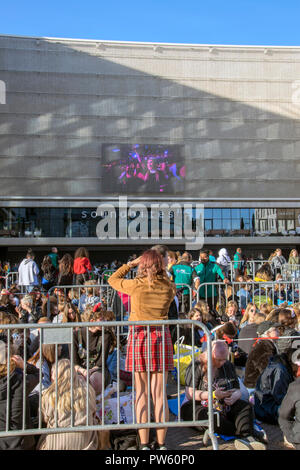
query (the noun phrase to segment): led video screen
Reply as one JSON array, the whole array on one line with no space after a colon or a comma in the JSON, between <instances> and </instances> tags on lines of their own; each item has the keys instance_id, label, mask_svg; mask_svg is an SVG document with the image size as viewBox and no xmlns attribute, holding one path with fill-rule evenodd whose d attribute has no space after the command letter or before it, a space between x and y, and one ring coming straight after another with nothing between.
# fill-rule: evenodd
<instances>
[{"instance_id":1,"label":"led video screen","mask_svg":"<svg viewBox=\"0 0 300 470\"><path fill-rule=\"evenodd\" d=\"M122 144L103 144L102 149L102 189L104 193L133 194L180 194L184 192L185 174L185 166L183 156L183 146L179 145L133 144L134 145Z\"/></svg>"}]
</instances>

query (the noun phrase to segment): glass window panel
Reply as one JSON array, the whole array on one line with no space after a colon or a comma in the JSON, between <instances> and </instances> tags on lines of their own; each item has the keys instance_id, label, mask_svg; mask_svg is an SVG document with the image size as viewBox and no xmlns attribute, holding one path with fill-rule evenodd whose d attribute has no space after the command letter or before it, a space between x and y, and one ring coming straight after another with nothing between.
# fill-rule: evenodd
<instances>
[{"instance_id":1,"label":"glass window panel","mask_svg":"<svg viewBox=\"0 0 300 470\"><path fill-rule=\"evenodd\" d=\"M221 209L213 209L213 218L220 219L222 217L222 213Z\"/></svg>"},{"instance_id":2,"label":"glass window panel","mask_svg":"<svg viewBox=\"0 0 300 470\"><path fill-rule=\"evenodd\" d=\"M243 219L248 219L250 216L250 210L248 209L241 209L241 217L245 218Z\"/></svg>"},{"instance_id":3,"label":"glass window panel","mask_svg":"<svg viewBox=\"0 0 300 470\"><path fill-rule=\"evenodd\" d=\"M204 215L205 219L211 219L212 217L212 209L210 208L205 208L204 211Z\"/></svg>"},{"instance_id":4,"label":"glass window panel","mask_svg":"<svg viewBox=\"0 0 300 470\"><path fill-rule=\"evenodd\" d=\"M220 219L214 219L213 222L213 228L214 230L218 230L222 229L222 220Z\"/></svg>"},{"instance_id":5,"label":"glass window panel","mask_svg":"<svg viewBox=\"0 0 300 470\"><path fill-rule=\"evenodd\" d=\"M225 219L230 219L231 217L231 210L229 209L222 209L222 218Z\"/></svg>"},{"instance_id":6,"label":"glass window panel","mask_svg":"<svg viewBox=\"0 0 300 470\"><path fill-rule=\"evenodd\" d=\"M231 219L223 219L222 222L222 228L225 230L231 230Z\"/></svg>"},{"instance_id":7,"label":"glass window panel","mask_svg":"<svg viewBox=\"0 0 300 470\"><path fill-rule=\"evenodd\" d=\"M240 228L240 219L232 219L231 224L232 222L232 230L239 230Z\"/></svg>"},{"instance_id":8,"label":"glass window panel","mask_svg":"<svg viewBox=\"0 0 300 470\"><path fill-rule=\"evenodd\" d=\"M232 218L236 218L236 219L240 217L240 209L233 208L235 209L231 209L231 214Z\"/></svg>"},{"instance_id":9,"label":"glass window panel","mask_svg":"<svg viewBox=\"0 0 300 470\"><path fill-rule=\"evenodd\" d=\"M205 231L213 229L212 228L212 220L205 220L204 225L205 227Z\"/></svg>"}]
</instances>

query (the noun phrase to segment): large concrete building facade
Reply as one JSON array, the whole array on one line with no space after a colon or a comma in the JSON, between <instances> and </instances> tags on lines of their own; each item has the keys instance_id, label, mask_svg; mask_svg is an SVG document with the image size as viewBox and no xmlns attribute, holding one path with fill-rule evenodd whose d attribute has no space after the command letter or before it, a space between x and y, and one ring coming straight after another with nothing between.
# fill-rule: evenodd
<instances>
[{"instance_id":1,"label":"large concrete building facade","mask_svg":"<svg viewBox=\"0 0 300 470\"><path fill-rule=\"evenodd\" d=\"M125 247L126 240L99 241L96 234L97 216L96 210L99 203L117 199L120 187L115 182L115 173L104 173L113 166L107 149L161 147L177 153L174 163L185 169L184 184L166 193L127 185L122 193L127 195L129 201L189 201L204 204L205 246L214 248L243 246L254 253L277 246L298 247L300 227L300 200L298 188L300 169L300 47L217 46L182 44L158 44L4 36L0 38L0 79L2 93L0 103L0 246L12 252L31 245L41 249L54 245L68 248L86 244L92 250L111 250L111 245Z\"/></svg>"}]
</instances>

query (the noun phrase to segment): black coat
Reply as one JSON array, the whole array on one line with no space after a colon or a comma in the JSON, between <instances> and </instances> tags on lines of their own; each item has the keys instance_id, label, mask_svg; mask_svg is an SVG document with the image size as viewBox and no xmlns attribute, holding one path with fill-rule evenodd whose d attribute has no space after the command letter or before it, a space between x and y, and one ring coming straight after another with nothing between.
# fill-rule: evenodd
<instances>
[{"instance_id":1,"label":"black coat","mask_svg":"<svg viewBox=\"0 0 300 470\"><path fill-rule=\"evenodd\" d=\"M294 379L292 369L286 358L285 353L280 355L276 355L270 359L268 365L260 376L257 382L254 394L255 403L254 406L254 411L257 418L262 421L271 424L278 424L278 410L287 392L289 385Z\"/></svg>"},{"instance_id":2,"label":"black coat","mask_svg":"<svg viewBox=\"0 0 300 470\"><path fill-rule=\"evenodd\" d=\"M22 430L23 410L23 371L19 369L16 369L11 373L9 382L10 398L9 430ZM32 429L32 426L30 417L28 396L39 382L39 369L32 365L27 364L26 369L26 405L25 424L27 429ZM33 436L12 436L0 438L0 450L13 450L30 449L34 448L34 440ZM0 431L6 431L6 414L7 392L7 375L0 377Z\"/></svg>"},{"instance_id":3,"label":"black coat","mask_svg":"<svg viewBox=\"0 0 300 470\"><path fill-rule=\"evenodd\" d=\"M300 446L300 378L298 378L289 385L287 393L283 400L279 409L279 418L278 420L281 430L286 437L288 441L296 446Z\"/></svg>"}]
</instances>

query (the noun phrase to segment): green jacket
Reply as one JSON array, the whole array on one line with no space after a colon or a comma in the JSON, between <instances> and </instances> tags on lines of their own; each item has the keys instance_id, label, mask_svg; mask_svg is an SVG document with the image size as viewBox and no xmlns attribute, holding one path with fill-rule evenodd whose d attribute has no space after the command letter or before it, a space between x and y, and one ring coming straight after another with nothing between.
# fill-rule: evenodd
<instances>
[{"instance_id":1,"label":"green jacket","mask_svg":"<svg viewBox=\"0 0 300 470\"><path fill-rule=\"evenodd\" d=\"M177 288L180 288L180 284L186 284L192 287L193 279L196 275L194 268L192 267L187 263L182 263L180 264L173 265L169 272L172 276L173 280L176 285ZM185 288L183 292L184 295L187 295L189 293L189 289Z\"/></svg>"},{"instance_id":2,"label":"green jacket","mask_svg":"<svg viewBox=\"0 0 300 470\"><path fill-rule=\"evenodd\" d=\"M50 253L48 256L50 257L52 264L57 270L58 267L58 254L54 253Z\"/></svg>"},{"instance_id":3,"label":"green jacket","mask_svg":"<svg viewBox=\"0 0 300 470\"><path fill-rule=\"evenodd\" d=\"M201 284L212 282L216 282L217 276L218 275L224 280L225 277L219 265L213 262L209 261L207 264L201 263L195 267L196 274L199 279ZM217 295L216 288L210 285L206 287L204 286L200 287L199 293L201 298L209 297L213 297Z\"/></svg>"},{"instance_id":4,"label":"green jacket","mask_svg":"<svg viewBox=\"0 0 300 470\"><path fill-rule=\"evenodd\" d=\"M238 269L239 268L241 263L240 262L242 259L241 255L237 252L236 252L234 256L234 269Z\"/></svg>"}]
</instances>

